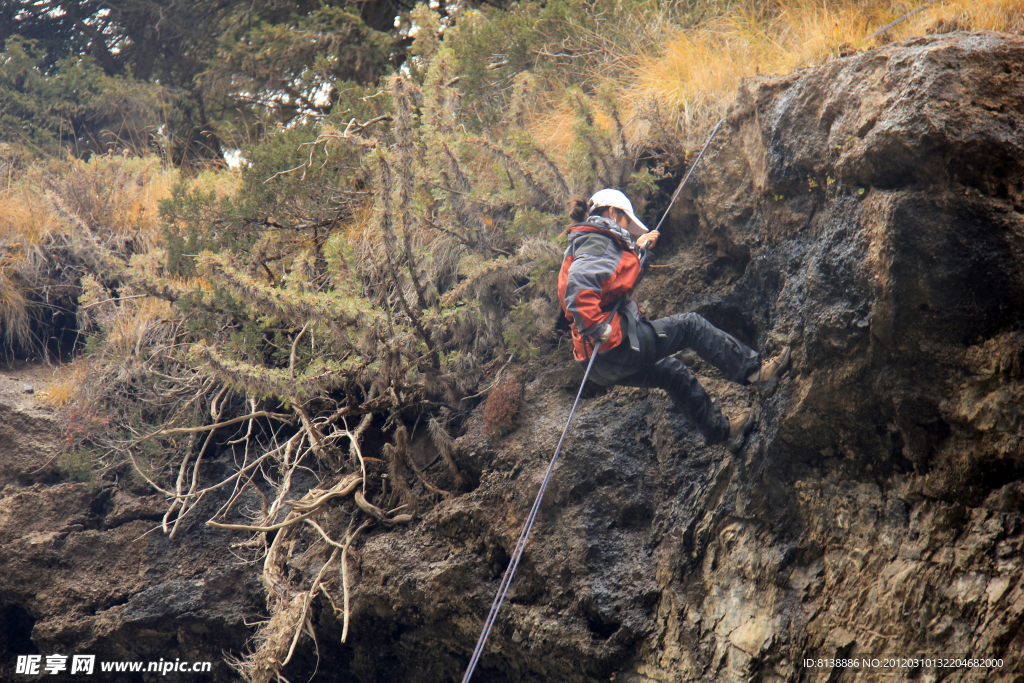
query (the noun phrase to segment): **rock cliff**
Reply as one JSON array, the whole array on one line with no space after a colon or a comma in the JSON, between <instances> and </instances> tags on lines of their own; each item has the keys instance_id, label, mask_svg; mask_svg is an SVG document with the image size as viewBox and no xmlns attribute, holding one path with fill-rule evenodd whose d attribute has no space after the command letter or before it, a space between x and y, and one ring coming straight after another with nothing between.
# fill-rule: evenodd
<instances>
[{"instance_id":1,"label":"rock cliff","mask_svg":"<svg viewBox=\"0 0 1024 683\"><path fill-rule=\"evenodd\" d=\"M534 534L476 677L488 681L577 681L920 680L1024 681L1024 191L1024 38L996 33L952 33L892 45L789 75L747 82L673 216L652 270L636 295L649 318L690 309L767 353L789 343L794 349L792 368L770 397L727 383L697 357L684 358L725 408L756 404L760 421L737 457L704 443L659 391L618 388L584 400L549 489ZM7 677L15 654L76 649L120 659L218 659L221 649L238 651L260 609L258 586L231 559L225 533L192 526L173 541L149 530L160 520L160 505L127 491L59 481L46 468L47 417L8 409L0 455L6 486L0 494L0 609L6 621L0 641L0 669ZM460 464L475 483L470 491L438 504L410 526L368 534L351 561L352 633L341 645L339 620L328 604L314 604L318 643L305 639L284 675L342 681L449 681L460 677L583 376L562 350L528 368L518 429L501 439L487 436L479 409L458 441ZM1002 666L944 668L933 659L998 659ZM857 659L856 668L808 667L805 659ZM230 680L233 673L222 663L209 680Z\"/></svg>"}]
</instances>

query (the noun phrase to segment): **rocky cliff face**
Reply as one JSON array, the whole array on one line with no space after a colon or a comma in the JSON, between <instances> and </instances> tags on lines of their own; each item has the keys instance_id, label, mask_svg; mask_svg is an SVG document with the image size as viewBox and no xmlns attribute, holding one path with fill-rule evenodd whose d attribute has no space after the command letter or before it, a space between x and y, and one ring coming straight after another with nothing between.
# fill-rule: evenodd
<instances>
[{"instance_id":1,"label":"rocky cliff face","mask_svg":"<svg viewBox=\"0 0 1024 683\"><path fill-rule=\"evenodd\" d=\"M894 45L781 78L756 80L745 86L667 231L656 264L636 296L650 317L692 309L765 352L792 345L794 365L771 397L728 384L698 358L687 359L726 410L753 402L761 417L744 450L735 457L703 441L658 391L619 388L583 401L531 541L476 677L491 681L597 681L894 680L885 658L1000 659L1001 667L973 668L897 662L896 679L1019 681L1024 670L1024 191L1024 39L1009 35L955 33ZM223 536L194 526L174 542L152 533L157 506L123 492L97 495L82 484L55 483L27 475L4 440L6 487L0 495L0 601L6 621L0 667L31 646L46 655L63 647L151 660L153 650L195 660L241 644L258 592L232 564ZM409 527L369 534L351 561L352 633L340 644L341 624L329 605L316 603L317 647L307 638L285 673L291 681L313 673L337 681L448 681L460 677L572 403L582 373L560 353L530 369L517 431L499 440L486 436L478 412L459 441L461 464L477 482L472 491L440 503ZM858 659L855 668L807 667L804 659Z\"/></svg>"},{"instance_id":2,"label":"rocky cliff face","mask_svg":"<svg viewBox=\"0 0 1024 683\"><path fill-rule=\"evenodd\" d=\"M261 588L252 570L239 564L222 537L205 529L199 516L188 521L188 530L172 540L158 530L166 505L161 496L148 495L145 486L121 481L115 485L69 481L55 466L62 434L51 413L41 408L31 392L40 387L48 372L25 367L6 370L0 377L0 672L0 681L30 681L54 675L30 676L16 674L17 655L27 655L67 655L70 681L70 656L94 654L101 661L198 661L214 663L209 674L189 679L213 682L238 679L223 661L223 651L240 649L252 632L244 623L259 613ZM203 503L207 515L215 512L217 503ZM94 676L101 680L105 679L97 665Z\"/></svg>"}]
</instances>

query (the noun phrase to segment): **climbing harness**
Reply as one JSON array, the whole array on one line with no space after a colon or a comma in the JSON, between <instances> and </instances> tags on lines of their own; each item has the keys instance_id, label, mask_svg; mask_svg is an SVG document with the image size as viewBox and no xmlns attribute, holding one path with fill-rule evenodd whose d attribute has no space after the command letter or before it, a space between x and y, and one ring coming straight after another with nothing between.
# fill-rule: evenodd
<instances>
[{"instance_id":1,"label":"climbing harness","mask_svg":"<svg viewBox=\"0 0 1024 683\"><path fill-rule=\"evenodd\" d=\"M480 658L512 581L532 529L558 457L602 342L598 342L594 347L581 384L564 429L532 507L529 513L495 597L467 669L462 679L462 683L469 683ZM676 190L655 231L661 226L685 184L701 159L725 119L724 116L716 125L697 158ZM605 322L612 320L626 297L622 296L616 303ZM646 249L641 259L641 273L649 251Z\"/></svg>"}]
</instances>

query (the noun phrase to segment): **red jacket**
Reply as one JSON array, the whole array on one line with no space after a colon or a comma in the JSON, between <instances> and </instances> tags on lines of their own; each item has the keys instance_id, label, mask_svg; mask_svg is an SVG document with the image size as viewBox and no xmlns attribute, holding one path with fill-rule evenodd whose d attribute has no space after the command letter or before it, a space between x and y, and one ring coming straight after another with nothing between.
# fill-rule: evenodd
<instances>
[{"instance_id":1,"label":"red jacket","mask_svg":"<svg viewBox=\"0 0 1024 683\"><path fill-rule=\"evenodd\" d=\"M602 352L617 347L624 339L624 316L629 315L636 306L621 306L613 321L607 319L617 300L631 292L641 274L641 264L628 232L607 218L595 217L584 223L572 226L568 231L569 242L559 276L558 289L564 312L570 322L574 344L574 358L587 361L594 347L588 336L600 324L607 321L612 325L611 337L601 348Z\"/></svg>"}]
</instances>

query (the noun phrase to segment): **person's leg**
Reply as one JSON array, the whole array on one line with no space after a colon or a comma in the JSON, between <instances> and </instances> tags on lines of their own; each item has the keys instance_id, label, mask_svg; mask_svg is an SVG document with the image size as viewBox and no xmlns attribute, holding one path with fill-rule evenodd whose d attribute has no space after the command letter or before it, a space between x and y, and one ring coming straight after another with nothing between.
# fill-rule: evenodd
<instances>
[{"instance_id":1,"label":"person's leg","mask_svg":"<svg viewBox=\"0 0 1024 683\"><path fill-rule=\"evenodd\" d=\"M747 384L747 378L758 370L760 363L760 355L729 334L715 327L700 315L695 313L685 313L665 317L650 322L658 336L656 340L657 358L665 358L685 348L689 348L696 352L701 358L722 372L728 380L741 384Z\"/></svg>"},{"instance_id":2,"label":"person's leg","mask_svg":"<svg viewBox=\"0 0 1024 683\"><path fill-rule=\"evenodd\" d=\"M633 374L615 381L616 385L625 386L664 389L683 415L696 426L709 444L719 443L726 440L730 435L730 422L723 414L695 377L681 361L673 358L664 358L656 363L645 367Z\"/></svg>"}]
</instances>

